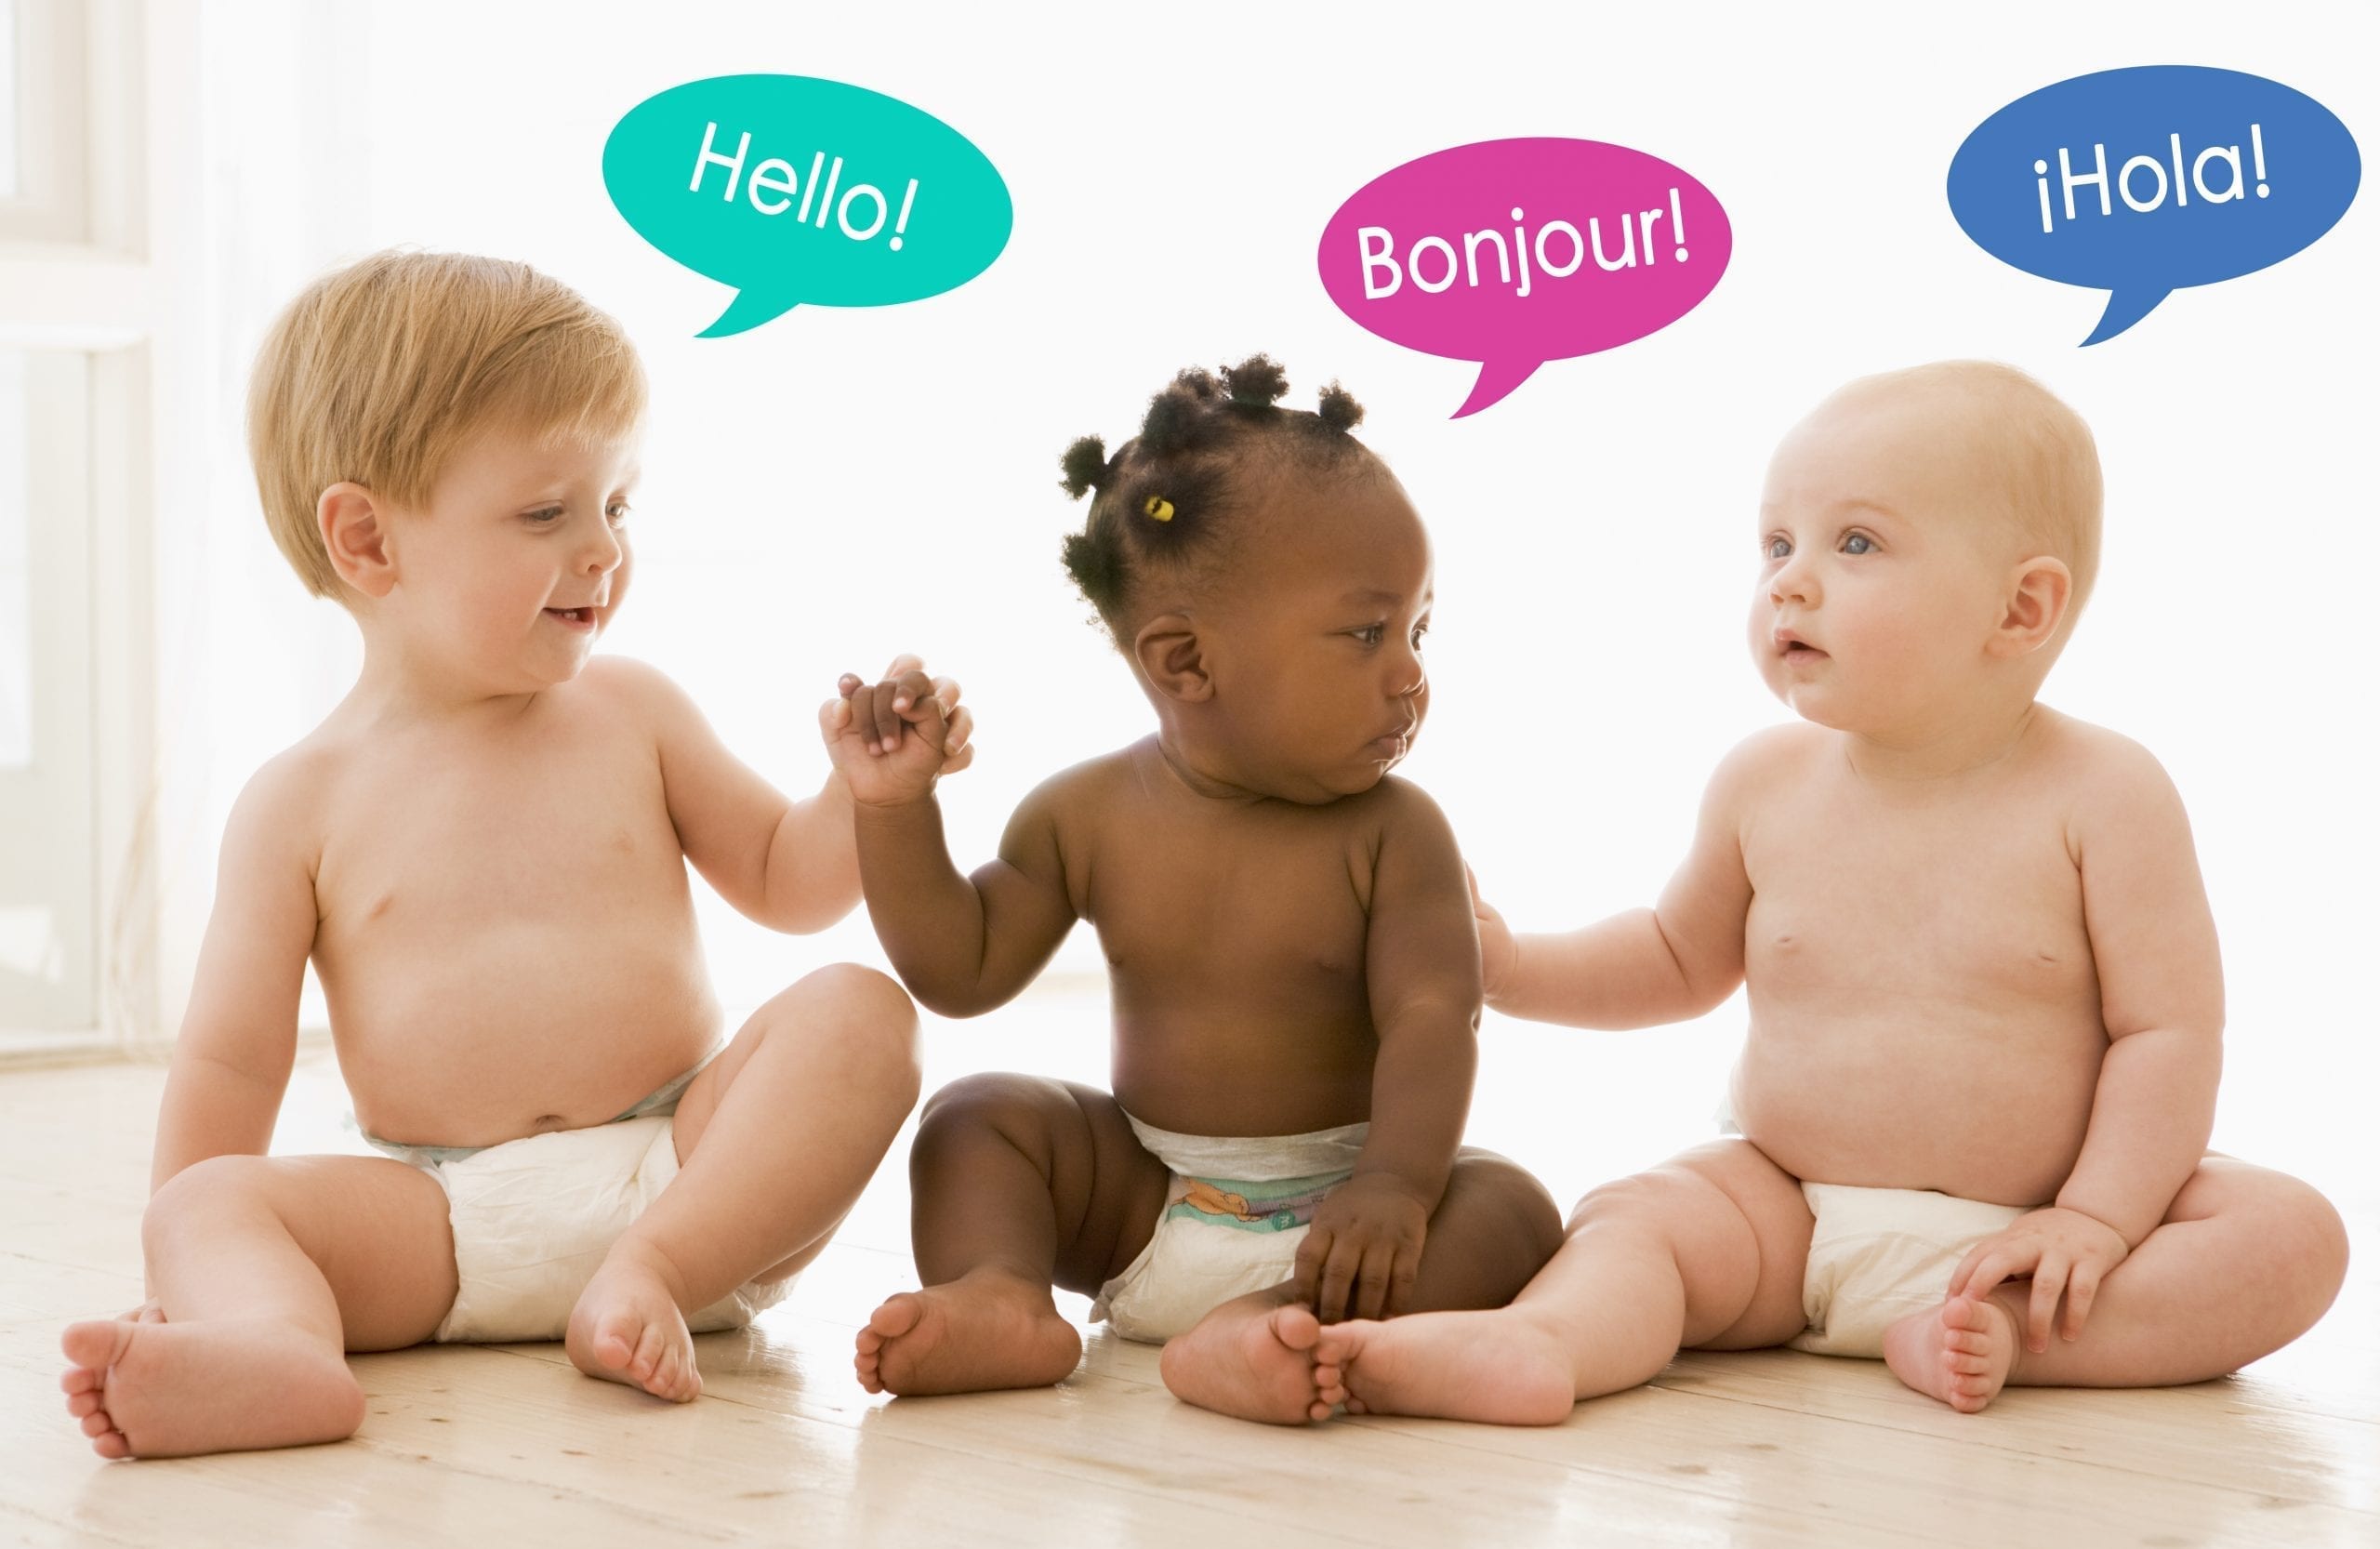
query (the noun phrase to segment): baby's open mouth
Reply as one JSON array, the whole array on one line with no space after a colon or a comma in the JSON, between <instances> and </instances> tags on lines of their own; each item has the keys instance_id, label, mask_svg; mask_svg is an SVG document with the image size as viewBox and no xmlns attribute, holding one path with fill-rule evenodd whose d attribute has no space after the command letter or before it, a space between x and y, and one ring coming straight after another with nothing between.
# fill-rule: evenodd
<instances>
[{"instance_id":1,"label":"baby's open mouth","mask_svg":"<svg viewBox=\"0 0 2380 1549\"><path fill-rule=\"evenodd\" d=\"M545 612L566 623L584 625L590 625L593 621L593 610L591 606L573 608L546 608Z\"/></svg>"}]
</instances>

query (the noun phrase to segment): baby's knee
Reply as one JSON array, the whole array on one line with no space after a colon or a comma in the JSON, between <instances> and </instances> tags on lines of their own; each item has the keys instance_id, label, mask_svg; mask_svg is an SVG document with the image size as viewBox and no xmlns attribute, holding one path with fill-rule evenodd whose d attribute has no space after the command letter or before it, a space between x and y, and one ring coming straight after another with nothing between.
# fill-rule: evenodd
<instances>
[{"instance_id":1,"label":"baby's knee","mask_svg":"<svg viewBox=\"0 0 2380 1549\"><path fill-rule=\"evenodd\" d=\"M852 963L835 963L806 975L783 996L793 1014L782 1024L806 1039L826 1038L840 1056L862 1067L871 1091L905 1089L904 1107L914 1106L923 1079L919 1020L913 1000L895 980L877 970Z\"/></svg>"},{"instance_id":2,"label":"baby's knee","mask_svg":"<svg viewBox=\"0 0 2380 1549\"><path fill-rule=\"evenodd\" d=\"M968 1148L989 1139L1012 1145L1045 1132L1053 1084L1045 1079L1006 1072L986 1072L961 1078L942 1087L926 1100L912 1151L912 1172L952 1150Z\"/></svg>"},{"instance_id":3,"label":"baby's knee","mask_svg":"<svg viewBox=\"0 0 2380 1549\"><path fill-rule=\"evenodd\" d=\"M1449 1180L1448 1198L1461 1189L1466 1208L1496 1212L1505 1225L1501 1235L1531 1251L1540 1264L1559 1248L1564 1235L1562 1215L1552 1195L1535 1175L1505 1158L1492 1153L1471 1151L1458 1158Z\"/></svg>"},{"instance_id":4,"label":"baby's knee","mask_svg":"<svg viewBox=\"0 0 2380 1549\"><path fill-rule=\"evenodd\" d=\"M2294 1266L2294 1278L2303 1289L2309 1307L2308 1325L2329 1308L2344 1283L2350 1251L2346 1225L2334 1206L2319 1190L2294 1177L2275 1173L2268 1208L2271 1236L2267 1239L2276 1261Z\"/></svg>"},{"instance_id":5,"label":"baby's knee","mask_svg":"<svg viewBox=\"0 0 2380 1549\"><path fill-rule=\"evenodd\" d=\"M144 1249L152 1252L178 1233L213 1231L226 1212L250 1211L269 1204L271 1163L268 1158L242 1154L209 1157L189 1165L155 1190L145 1210L141 1225Z\"/></svg>"}]
</instances>

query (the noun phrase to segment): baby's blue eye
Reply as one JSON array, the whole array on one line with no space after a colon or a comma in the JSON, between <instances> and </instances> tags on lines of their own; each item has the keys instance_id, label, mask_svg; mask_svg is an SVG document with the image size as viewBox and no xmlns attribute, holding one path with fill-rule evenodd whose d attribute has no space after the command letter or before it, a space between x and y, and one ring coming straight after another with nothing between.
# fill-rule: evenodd
<instances>
[{"instance_id":1,"label":"baby's blue eye","mask_svg":"<svg viewBox=\"0 0 2380 1549\"><path fill-rule=\"evenodd\" d=\"M535 524L547 525L558 521L565 514L562 507L552 507L538 510L526 513L526 519Z\"/></svg>"},{"instance_id":2,"label":"baby's blue eye","mask_svg":"<svg viewBox=\"0 0 2380 1549\"><path fill-rule=\"evenodd\" d=\"M1764 549L1765 557L1770 561L1779 560L1789 557L1792 551L1791 541L1781 536L1767 539Z\"/></svg>"},{"instance_id":3,"label":"baby's blue eye","mask_svg":"<svg viewBox=\"0 0 2380 1549\"><path fill-rule=\"evenodd\" d=\"M1428 632L1429 627L1425 624L1415 626L1410 638L1412 647L1418 651L1421 647L1422 639Z\"/></svg>"},{"instance_id":4,"label":"baby's blue eye","mask_svg":"<svg viewBox=\"0 0 2380 1549\"><path fill-rule=\"evenodd\" d=\"M1842 549L1847 554L1858 555L1872 551L1875 547L1873 541L1865 534L1854 533L1844 538Z\"/></svg>"},{"instance_id":5,"label":"baby's blue eye","mask_svg":"<svg viewBox=\"0 0 2380 1549\"><path fill-rule=\"evenodd\" d=\"M625 501L615 503L607 510L607 516L614 526L624 525L631 509Z\"/></svg>"}]
</instances>

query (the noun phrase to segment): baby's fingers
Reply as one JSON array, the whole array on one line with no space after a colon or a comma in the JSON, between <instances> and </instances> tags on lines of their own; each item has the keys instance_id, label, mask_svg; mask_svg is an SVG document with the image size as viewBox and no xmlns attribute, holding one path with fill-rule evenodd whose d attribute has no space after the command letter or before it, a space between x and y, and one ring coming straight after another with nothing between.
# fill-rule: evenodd
<instances>
[{"instance_id":1,"label":"baby's fingers","mask_svg":"<svg viewBox=\"0 0 2380 1549\"><path fill-rule=\"evenodd\" d=\"M1393 1286L1396 1255L1394 1244L1386 1239L1375 1240L1364 1254L1348 1313L1353 1317L1377 1320L1384 1316Z\"/></svg>"},{"instance_id":2,"label":"baby's fingers","mask_svg":"<svg viewBox=\"0 0 2380 1549\"><path fill-rule=\"evenodd\" d=\"M2029 1302L2025 1335L2027 1347L2036 1353L2045 1351L2053 1329L2057 1303L2065 1289L2070 1264L2064 1258L2049 1254L2035 1267Z\"/></svg>"},{"instance_id":3,"label":"baby's fingers","mask_svg":"<svg viewBox=\"0 0 2380 1549\"><path fill-rule=\"evenodd\" d=\"M1961 1266L1964 1278L1953 1276L1952 1292L1979 1301L2002 1282L2028 1267L2028 1256L2016 1247L1986 1244L1970 1253L1968 1261Z\"/></svg>"},{"instance_id":4,"label":"baby's fingers","mask_svg":"<svg viewBox=\"0 0 2380 1549\"><path fill-rule=\"evenodd\" d=\"M974 750L971 741L973 726L972 710L961 706L946 723L944 746L946 760L943 773L954 773L968 766L972 761Z\"/></svg>"},{"instance_id":5,"label":"baby's fingers","mask_svg":"<svg viewBox=\"0 0 2380 1549\"><path fill-rule=\"evenodd\" d=\"M1297 1300L1318 1309L1322 1274L1332 1240L1331 1232L1317 1223L1310 1227L1296 1254L1292 1271L1292 1280Z\"/></svg>"},{"instance_id":6,"label":"baby's fingers","mask_svg":"<svg viewBox=\"0 0 2380 1549\"><path fill-rule=\"evenodd\" d=\"M2088 1263L2078 1263L2074 1267L2067 1285L2067 1310L2063 1337L2069 1343L2079 1338L2091 1309L2100 1282L2100 1273Z\"/></svg>"},{"instance_id":7,"label":"baby's fingers","mask_svg":"<svg viewBox=\"0 0 2380 1549\"><path fill-rule=\"evenodd\" d=\"M947 676L939 676L932 679L932 695L939 702L945 719L949 718L959 704L961 690L956 680Z\"/></svg>"},{"instance_id":8,"label":"baby's fingers","mask_svg":"<svg viewBox=\"0 0 2380 1549\"><path fill-rule=\"evenodd\" d=\"M905 722L903 711L906 707L905 691L906 680L894 680L878 683L873 690L873 735L881 752L891 754L900 746Z\"/></svg>"},{"instance_id":9,"label":"baby's fingers","mask_svg":"<svg viewBox=\"0 0 2380 1549\"><path fill-rule=\"evenodd\" d=\"M1391 1317L1402 1315L1410 1306L1413 1288L1417 1278L1421 1254L1420 1245L1414 1244L1401 1248L1395 1254L1387 1293L1383 1316Z\"/></svg>"},{"instance_id":10,"label":"baby's fingers","mask_svg":"<svg viewBox=\"0 0 2380 1549\"><path fill-rule=\"evenodd\" d=\"M1362 1264L1363 1249L1360 1240L1351 1237L1342 1237L1335 1239L1324 1266L1316 1310L1320 1322L1330 1323L1341 1321L1347 1316L1351 1296Z\"/></svg>"}]
</instances>

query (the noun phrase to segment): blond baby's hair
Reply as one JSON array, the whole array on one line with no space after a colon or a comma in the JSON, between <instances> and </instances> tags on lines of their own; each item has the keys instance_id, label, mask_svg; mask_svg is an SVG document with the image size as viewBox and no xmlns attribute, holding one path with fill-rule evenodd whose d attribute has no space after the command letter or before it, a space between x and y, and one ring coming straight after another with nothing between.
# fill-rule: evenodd
<instances>
[{"instance_id":1,"label":"blond baby's hair","mask_svg":"<svg viewBox=\"0 0 2380 1549\"><path fill-rule=\"evenodd\" d=\"M322 491L350 480L399 509L420 510L453 455L490 428L513 431L540 444L599 444L632 434L645 412L646 388L641 364L619 324L567 286L522 263L469 255L387 250L317 279L282 311L260 349L251 382L247 416L249 448L267 523L279 548L312 594L346 601L316 522Z\"/></svg>"},{"instance_id":2,"label":"blond baby's hair","mask_svg":"<svg viewBox=\"0 0 2380 1549\"><path fill-rule=\"evenodd\" d=\"M2091 593L2100 561L2103 486L2095 438L2081 416L2032 377L2003 363L1954 359L1865 378L1854 388L1890 393L1937 392L1957 397L1974 417L1975 452L1997 477L1992 482L2006 499L2006 513L2028 540L2066 565L2071 577L2070 597L2054 640L2063 642Z\"/></svg>"}]
</instances>

